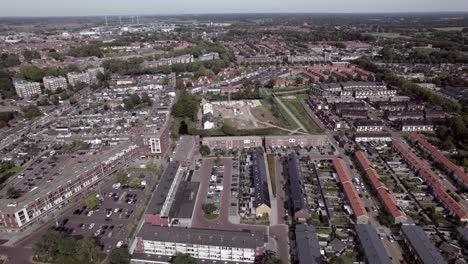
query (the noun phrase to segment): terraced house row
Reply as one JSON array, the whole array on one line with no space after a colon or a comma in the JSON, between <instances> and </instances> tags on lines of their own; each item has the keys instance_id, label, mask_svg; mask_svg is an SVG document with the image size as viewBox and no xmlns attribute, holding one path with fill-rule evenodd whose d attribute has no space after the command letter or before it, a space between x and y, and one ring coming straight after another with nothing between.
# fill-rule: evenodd
<instances>
[{"instance_id":1,"label":"terraced house row","mask_svg":"<svg viewBox=\"0 0 468 264\"><path fill-rule=\"evenodd\" d=\"M369 217L363 202L360 197L355 187L352 182L352 178L349 173L347 167L342 159L338 158L333 158L333 164L335 168L337 174L342 185L345 195L349 202L354 213L356 224L368 224Z\"/></svg>"},{"instance_id":2,"label":"terraced house row","mask_svg":"<svg viewBox=\"0 0 468 264\"><path fill-rule=\"evenodd\" d=\"M410 141L415 142L421 150L422 150L435 162L439 164L455 179L458 184L462 186L466 189L468 189L468 175L460 168L443 155L440 151L433 146L416 133L412 133L409 137Z\"/></svg>"},{"instance_id":3,"label":"terraced house row","mask_svg":"<svg viewBox=\"0 0 468 264\"><path fill-rule=\"evenodd\" d=\"M392 217L395 224L404 223L407 221L406 215L399 207L393 195L389 191L385 184L381 180L380 176L377 172L372 166L365 153L361 151L357 151L355 154L355 157L359 164L361 169L365 174L367 180L372 187L373 190L386 210Z\"/></svg>"},{"instance_id":4,"label":"terraced house row","mask_svg":"<svg viewBox=\"0 0 468 264\"><path fill-rule=\"evenodd\" d=\"M409 166L414 170L416 174L422 177L431 188L434 195L444 206L448 210L450 215L463 222L468 222L468 212L448 194L444 186L440 182L438 178L425 167L415 156L411 154L401 142L397 140L393 140L393 146L395 150L397 150L406 161Z\"/></svg>"}]
</instances>

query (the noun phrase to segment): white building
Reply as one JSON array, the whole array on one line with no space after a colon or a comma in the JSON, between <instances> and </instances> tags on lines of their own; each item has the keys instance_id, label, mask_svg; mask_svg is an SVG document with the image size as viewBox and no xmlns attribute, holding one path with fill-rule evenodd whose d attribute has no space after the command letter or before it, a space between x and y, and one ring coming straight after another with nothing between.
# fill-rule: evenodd
<instances>
[{"instance_id":1,"label":"white building","mask_svg":"<svg viewBox=\"0 0 468 264\"><path fill-rule=\"evenodd\" d=\"M264 246L264 233L257 233L201 229L190 229L178 227L164 227L145 224L141 229L136 238L130 250L134 249L132 253L132 263L170 263L171 258L178 254L187 254L203 262L212 263L215 261L222 263L227 260L231 263L254 263L256 257L262 253Z\"/></svg>"},{"instance_id":2,"label":"white building","mask_svg":"<svg viewBox=\"0 0 468 264\"><path fill-rule=\"evenodd\" d=\"M39 95L43 92L41 92L40 83L38 82L31 82L20 79L14 78L13 80L13 84L15 88L17 95L21 98L30 98L34 96Z\"/></svg>"},{"instance_id":3,"label":"white building","mask_svg":"<svg viewBox=\"0 0 468 264\"><path fill-rule=\"evenodd\" d=\"M65 77L60 76L58 77L51 76L47 76L43 78L43 81L45 89L54 92L59 88L66 90L68 87L67 81Z\"/></svg>"},{"instance_id":4,"label":"white building","mask_svg":"<svg viewBox=\"0 0 468 264\"><path fill-rule=\"evenodd\" d=\"M91 81L88 73L83 73L71 72L67 74L67 78L70 85L75 86L79 83L91 84Z\"/></svg>"},{"instance_id":5,"label":"white building","mask_svg":"<svg viewBox=\"0 0 468 264\"><path fill-rule=\"evenodd\" d=\"M209 113L213 114L213 105L210 103L203 103L202 108L203 106L203 114L207 114Z\"/></svg>"}]
</instances>

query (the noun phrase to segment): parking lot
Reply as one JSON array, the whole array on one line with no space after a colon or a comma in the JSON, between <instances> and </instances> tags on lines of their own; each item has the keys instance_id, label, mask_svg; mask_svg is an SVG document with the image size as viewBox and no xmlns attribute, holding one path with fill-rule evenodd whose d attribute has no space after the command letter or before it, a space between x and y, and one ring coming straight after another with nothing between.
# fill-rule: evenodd
<instances>
[{"instance_id":1,"label":"parking lot","mask_svg":"<svg viewBox=\"0 0 468 264\"><path fill-rule=\"evenodd\" d=\"M47 230L52 230L64 233L79 239L83 237L93 237L102 250L108 253L121 241L122 244L129 244L128 238L131 231L135 229L138 222L138 216L142 215L147 193L155 180L154 173L145 171L129 171L129 182L136 177L147 182L147 187L141 187L136 189L132 189L125 185L118 188L112 184L104 184L96 189L98 194L96 196L102 201L95 211L87 211L83 198L83 202L75 209L56 219L58 226L55 222L34 236L42 235ZM28 239L27 245L31 246L33 239Z\"/></svg>"}]
</instances>

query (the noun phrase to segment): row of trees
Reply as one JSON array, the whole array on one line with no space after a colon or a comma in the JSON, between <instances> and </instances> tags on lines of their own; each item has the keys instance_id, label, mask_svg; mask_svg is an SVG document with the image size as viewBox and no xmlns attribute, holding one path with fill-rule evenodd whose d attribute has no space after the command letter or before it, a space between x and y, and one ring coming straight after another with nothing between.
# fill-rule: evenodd
<instances>
[{"instance_id":1,"label":"row of trees","mask_svg":"<svg viewBox=\"0 0 468 264\"><path fill-rule=\"evenodd\" d=\"M386 62L397 63L418 63L429 64L452 63L468 63L468 55L462 52L456 51L417 49L413 49L406 57L396 52L393 48L385 47L381 51L382 60Z\"/></svg>"},{"instance_id":2,"label":"row of trees","mask_svg":"<svg viewBox=\"0 0 468 264\"><path fill-rule=\"evenodd\" d=\"M39 68L35 66L27 65L26 66L22 66L20 69L20 77L21 77L27 80L33 81L40 82L44 76L66 76L69 72L73 72L74 71L78 72L81 70L75 65L70 65L66 67L62 68Z\"/></svg>"}]
</instances>

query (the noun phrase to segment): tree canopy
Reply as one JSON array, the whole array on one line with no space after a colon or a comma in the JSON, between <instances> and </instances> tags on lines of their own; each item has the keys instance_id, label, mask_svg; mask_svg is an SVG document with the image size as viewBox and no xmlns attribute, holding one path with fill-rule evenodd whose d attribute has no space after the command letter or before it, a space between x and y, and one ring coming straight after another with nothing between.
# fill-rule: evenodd
<instances>
[{"instance_id":1,"label":"tree canopy","mask_svg":"<svg viewBox=\"0 0 468 264\"><path fill-rule=\"evenodd\" d=\"M33 244L33 249L34 257L38 262L59 263L70 263L74 264L89 263L100 263L99 254L99 249L92 238L84 238L80 240L77 240L69 236L54 232L49 231Z\"/></svg>"}]
</instances>

